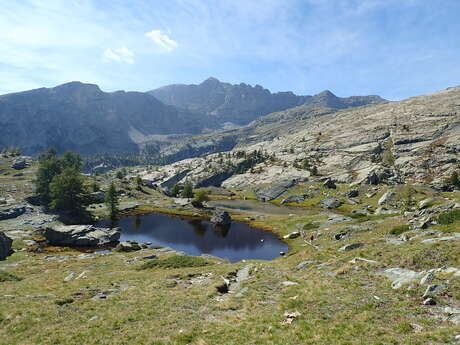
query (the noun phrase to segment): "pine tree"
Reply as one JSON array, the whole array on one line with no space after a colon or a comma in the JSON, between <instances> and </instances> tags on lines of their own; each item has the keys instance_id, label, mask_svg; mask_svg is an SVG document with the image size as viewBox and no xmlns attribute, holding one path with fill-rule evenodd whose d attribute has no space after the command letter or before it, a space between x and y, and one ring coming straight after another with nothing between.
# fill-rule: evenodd
<instances>
[{"instance_id":1,"label":"pine tree","mask_svg":"<svg viewBox=\"0 0 460 345\"><path fill-rule=\"evenodd\" d=\"M450 182L453 186L460 187L460 182L459 177L457 171L454 171L451 176L450 178Z\"/></svg>"},{"instance_id":2,"label":"pine tree","mask_svg":"<svg viewBox=\"0 0 460 345\"><path fill-rule=\"evenodd\" d=\"M138 174L136 177L136 189L140 191L142 190L142 179Z\"/></svg>"},{"instance_id":3,"label":"pine tree","mask_svg":"<svg viewBox=\"0 0 460 345\"><path fill-rule=\"evenodd\" d=\"M46 153L39 157L39 165L34 183L36 188L36 194L40 201L43 205L47 205L51 202L50 189L50 185L54 177L60 174L62 170L61 165L55 151L51 149Z\"/></svg>"},{"instance_id":4,"label":"pine tree","mask_svg":"<svg viewBox=\"0 0 460 345\"><path fill-rule=\"evenodd\" d=\"M82 175L75 169L70 167L64 169L60 174L54 177L49 185L50 196L51 200L49 204L50 208L56 211L67 211L75 213L81 213L84 211L84 207L88 204L88 193L84 185L84 181Z\"/></svg>"},{"instance_id":5,"label":"pine tree","mask_svg":"<svg viewBox=\"0 0 460 345\"><path fill-rule=\"evenodd\" d=\"M174 184L174 185L171 192L172 196L176 197L178 196L180 192L180 188L179 184L175 183L177 184Z\"/></svg>"},{"instance_id":6,"label":"pine tree","mask_svg":"<svg viewBox=\"0 0 460 345\"><path fill-rule=\"evenodd\" d=\"M193 198L194 194L193 193L193 188L191 184L186 184L184 187L183 192L182 190L181 196L184 198Z\"/></svg>"},{"instance_id":7,"label":"pine tree","mask_svg":"<svg viewBox=\"0 0 460 345\"><path fill-rule=\"evenodd\" d=\"M118 211L119 199L118 201L117 192L114 183L112 182L109 187L105 194L105 204L107 205L109 212L109 216L112 223L116 221L118 216Z\"/></svg>"}]
</instances>

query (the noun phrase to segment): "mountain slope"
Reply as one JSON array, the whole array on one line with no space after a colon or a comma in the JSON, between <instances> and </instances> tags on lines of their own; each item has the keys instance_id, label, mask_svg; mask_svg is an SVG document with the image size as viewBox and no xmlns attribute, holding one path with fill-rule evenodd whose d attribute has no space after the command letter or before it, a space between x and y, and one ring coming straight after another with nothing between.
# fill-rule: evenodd
<instances>
[{"instance_id":1,"label":"mountain slope","mask_svg":"<svg viewBox=\"0 0 460 345\"><path fill-rule=\"evenodd\" d=\"M317 169L320 178L329 177L339 182L348 183L399 183L403 182L430 183L438 188L445 188L444 180L450 176L458 168L460 148L460 86L429 95L410 98L402 101L371 105L341 110L312 108L305 106L298 107L263 117L246 127L233 132L236 138L236 145L232 152L225 155L226 165L219 164L221 156L215 154L200 158L190 159L167 166L156 173L163 178L169 179L171 173L178 174L187 169L187 173L181 178L202 185L204 181L216 181L213 176L222 177L225 169L242 163L241 155L237 151L244 151L248 154L255 151L263 151L268 159L243 173L225 175L225 179L217 181L228 187L241 187L274 182L288 178L302 179L312 178L311 172Z\"/></svg>"},{"instance_id":2,"label":"mountain slope","mask_svg":"<svg viewBox=\"0 0 460 345\"><path fill-rule=\"evenodd\" d=\"M337 109L386 102L378 96L365 96L341 98L334 95L328 90L314 96L298 96L291 92L284 92L272 93L259 85L251 86L243 83L236 85L221 82L214 78L210 78L198 85L175 84L166 86L148 92L164 103L195 112L214 116L219 119L220 123L230 122L239 125L244 125L262 116L275 112L302 105L318 107L327 107Z\"/></svg>"},{"instance_id":3,"label":"mountain slope","mask_svg":"<svg viewBox=\"0 0 460 345\"><path fill-rule=\"evenodd\" d=\"M32 154L38 153L50 146L55 147L58 151L71 150L82 153L111 152L137 152L139 145L151 135L156 134L188 133L193 134L199 133L206 128L213 126L214 119L165 105L152 96L144 93L120 91L112 93L104 93L95 85L72 82L52 88L44 88L0 96L0 146L20 146L25 153Z\"/></svg>"}]
</instances>

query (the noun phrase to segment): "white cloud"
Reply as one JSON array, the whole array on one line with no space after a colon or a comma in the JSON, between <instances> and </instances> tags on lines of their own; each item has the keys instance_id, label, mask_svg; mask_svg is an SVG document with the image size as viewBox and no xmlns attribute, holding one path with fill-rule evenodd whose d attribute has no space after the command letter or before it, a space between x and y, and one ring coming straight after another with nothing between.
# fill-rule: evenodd
<instances>
[{"instance_id":1,"label":"white cloud","mask_svg":"<svg viewBox=\"0 0 460 345\"><path fill-rule=\"evenodd\" d=\"M167 52L170 52L178 47L178 43L172 39L165 33L161 30L153 30L144 34L144 35L156 44L162 49Z\"/></svg>"},{"instance_id":2,"label":"white cloud","mask_svg":"<svg viewBox=\"0 0 460 345\"><path fill-rule=\"evenodd\" d=\"M134 53L125 47L120 47L122 48L112 49L109 48L104 51L104 59L107 61L111 61L122 62L131 64L134 63Z\"/></svg>"}]
</instances>

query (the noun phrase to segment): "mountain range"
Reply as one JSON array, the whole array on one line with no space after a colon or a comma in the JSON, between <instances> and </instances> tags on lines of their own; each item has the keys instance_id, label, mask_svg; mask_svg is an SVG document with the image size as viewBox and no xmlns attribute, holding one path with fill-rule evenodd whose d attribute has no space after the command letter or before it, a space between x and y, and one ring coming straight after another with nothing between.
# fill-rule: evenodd
<instances>
[{"instance_id":1,"label":"mountain range","mask_svg":"<svg viewBox=\"0 0 460 345\"><path fill-rule=\"evenodd\" d=\"M179 145L196 135L202 136L211 133L225 133L224 129L241 127L272 113L296 107L340 109L370 104L387 102L378 96L364 96L340 98L327 91L314 96L298 96L291 92L272 93L259 85L253 86L245 84L234 85L221 82L214 78L210 78L198 85L171 85L147 92L104 92L96 85L77 82L72 82L51 88L42 88L0 96L0 147L16 146L21 148L24 153L35 155L53 146L59 152L70 150L87 155L98 153L140 153L147 145L151 152L165 147ZM232 147L233 143L228 143L228 148ZM192 150L188 155L197 153Z\"/></svg>"}]
</instances>

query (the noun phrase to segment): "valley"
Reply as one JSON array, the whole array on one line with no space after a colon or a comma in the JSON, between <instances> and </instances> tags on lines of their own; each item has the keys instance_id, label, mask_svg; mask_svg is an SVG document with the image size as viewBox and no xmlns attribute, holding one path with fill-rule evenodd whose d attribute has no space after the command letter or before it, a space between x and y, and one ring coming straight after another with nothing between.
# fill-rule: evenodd
<instances>
[{"instance_id":1,"label":"valley","mask_svg":"<svg viewBox=\"0 0 460 345\"><path fill-rule=\"evenodd\" d=\"M460 187L458 183L459 118L458 107L460 88L451 88L440 92L399 101L340 109L303 105L265 115L239 128L187 137L186 141L205 148L185 155L177 142L167 149L176 154L171 164L126 166L80 176L92 199L85 207L92 221L72 220L73 226L62 215L34 202L35 179L44 162L6 149L0 159L0 232L12 239L12 250L0 264L0 344L74 343L97 344L373 344L455 344L460 333ZM119 220L110 231L106 195L112 184L117 193ZM220 151L218 143L233 138L232 144ZM59 237L71 230L73 235L61 243Z\"/></svg>"}]
</instances>

